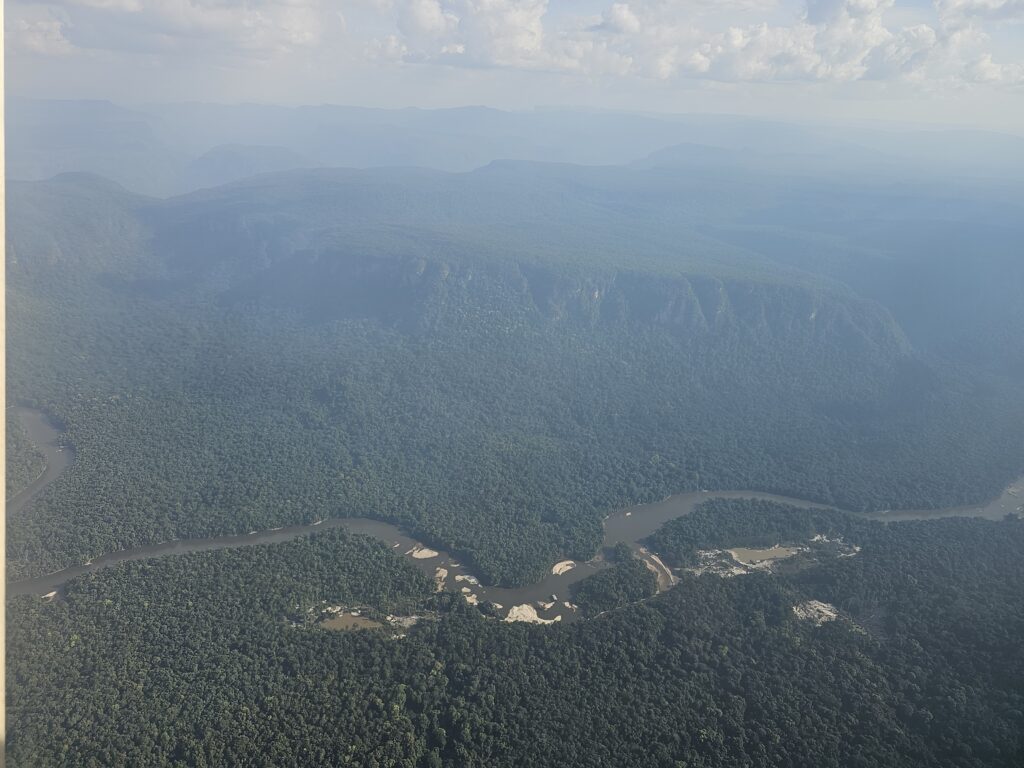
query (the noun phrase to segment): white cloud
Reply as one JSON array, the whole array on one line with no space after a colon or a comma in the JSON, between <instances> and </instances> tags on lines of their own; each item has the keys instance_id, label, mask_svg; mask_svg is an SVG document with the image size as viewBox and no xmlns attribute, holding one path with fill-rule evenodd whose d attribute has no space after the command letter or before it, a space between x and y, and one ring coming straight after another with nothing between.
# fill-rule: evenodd
<instances>
[{"instance_id":1,"label":"white cloud","mask_svg":"<svg viewBox=\"0 0 1024 768\"><path fill-rule=\"evenodd\" d=\"M547 11L547 0L461 0L453 4L457 10L459 42L464 45L467 56L476 63L500 66L547 66L549 53L545 48L545 29L542 20Z\"/></svg>"},{"instance_id":2,"label":"white cloud","mask_svg":"<svg viewBox=\"0 0 1024 768\"><path fill-rule=\"evenodd\" d=\"M402 34L408 37L416 39L446 39L457 27L459 19L452 13L444 10L438 0L404 0L398 4L398 20L397 25Z\"/></svg>"},{"instance_id":3,"label":"white cloud","mask_svg":"<svg viewBox=\"0 0 1024 768\"><path fill-rule=\"evenodd\" d=\"M787 21L777 13L774 23L729 24L716 30L699 14L679 12L695 2L667 3L662 0L633 0L626 7L613 3L591 34L604 36L608 46L632 62L631 72L665 80L677 77L704 78L727 82L810 81L837 82L900 80L909 83L958 84L979 83L1019 84L1020 64L996 62L987 47L988 40L976 23L951 25L947 21L954 5L959 18L976 17L1010 20L1024 9L1024 0L937 0L940 26L924 23L924 13L916 23L906 24L907 14L901 12L902 26L888 20L895 0L808 0ZM753 11L747 10L735 16L749 16ZM767 14L769 5L760 7Z\"/></svg>"},{"instance_id":4,"label":"white cloud","mask_svg":"<svg viewBox=\"0 0 1024 768\"><path fill-rule=\"evenodd\" d=\"M846 18L863 18L876 15L892 6L892 0L807 0L805 16L809 23L817 25L827 25Z\"/></svg>"},{"instance_id":5,"label":"white cloud","mask_svg":"<svg viewBox=\"0 0 1024 768\"><path fill-rule=\"evenodd\" d=\"M866 68L864 78L884 80L900 77L918 79L928 62L929 58L939 46L939 35L933 27L923 24L919 24L905 28L894 34L886 41L872 49L863 61Z\"/></svg>"},{"instance_id":6,"label":"white cloud","mask_svg":"<svg viewBox=\"0 0 1024 768\"><path fill-rule=\"evenodd\" d=\"M74 48L65 36L65 23L54 17L38 18L27 18L23 16L8 20L8 37L15 51L54 56L65 56L73 52Z\"/></svg>"},{"instance_id":7,"label":"white cloud","mask_svg":"<svg viewBox=\"0 0 1024 768\"><path fill-rule=\"evenodd\" d=\"M410 53L408 49L396 35L388 35L382 38L373 39L366 47L367 56L372 60L396 62L402 61L408 57Z\"/></svg>"},{"instance_id":8,"label":"white cloud","mask_svg":"<svg viewBox=\"0 0 1024 768\"><path fill-rule=\"evenodd\" d=\"M130 12L139 12L143 10L143 5L141 0L68 0L68 4L71 5L104 10L112 10Z\"/></svg>"},{"instance_id":9,"label":"white cloud","mask_svg":"<svg viewBox=\"0 0 1024 768\"><path fill-rule=\"evenodd\" d=\"M613 3L609 9L605 11L602 23L596 29L609 31L613 33L624 33L635 34L641 30L641 22L627 3Z\"/></svg>"},{"instance_id":10,"label":"white cloud","mask_svg":"<svg viewBox=\"0 0 1024 768\"><path fill-rule=\"evenodd\" d=\"M921 64L927 47L936 45L936 37L920 26L907 30L889 30L883 18L894 0L810 0L799 17L786 26L769 24L731 25L716 31L694 23L713 7L702 0L695 3L637 0L610 3L596 22L580 18L575 25L548 21L546 0L407 0L396 6L397 24L405 50L404 59L415 61L439 60L470 65L553 69L597 75L614 74L668 79L679 76L708 78L729 81L809 80L844 81L898 74ZM773 3L741 2L745 14L751 8L768 9ZM719 3L713 9L718 14L728 5L736 14L737 3Z\"/></svg>"},{"instance_id":11,"label":"white cloud","mask_svg":"<svg viewBox=\"0 0 1024 768\"><path fill-rule=\"evenodd\" d=\"M864 80L930 84L1020 84L1021 62L998 60L984 26L1024 19L1024 0L935 0L934 15L901 8L895 24L894 0L596 0L582 12L552 11L547 0L347 0L343 16L331 0L14 0L7 25L14 49L52 56L97 49L124 53L274 60L283 57L304 57L307 62L344 46L352 55L385 67L397 62L571 73L594 78L704 79L727 83L793 81L845 83Z\"/></svg>"},{"instance_id":12,"label":"white cloud","mask_svg":"<svg viewBox=\"0 0 1024 768\"><path fill-rule=\"evenodd\" d=\"M944 22L958 24L968 23L973 20L1002 21L1024 21L1024 0L935 0L937 11Z\"/></svg>"},{"instance_id":13,"label":"white cloud","mask_svg":"<svg viewBox=\"0 0 1024 768\"><path fill-rule=\"evenodd\" d=\"M210 54L251 56L265 58L297 49L315 47L322 42L321 34L326 25L344 29L344 18L331 10L326 0L250 0L236 4L217 0L54 0L50 2L14 5L16 18L41 11L54 15L59 13L67 19L61 28L65 41L70 48L116 51L205 51ZM7 29L14 39L26 45L43 27L41 21L26 27L22 17Z\"/></svg>"},{"instance_id":14,"label":"white cloud","mask_svg":"<svg viewBox=\"0 0 1024 768\"><path fill-rule=\"evenodd\" d=\"M386 35L375 40L372 47L394 53L401 49L403 60L419 62L436 61L473 66L525 68L548 68L565 66L566 62L556 63L553 51L546 46L543 19L547 12L547 0L396 0L392 7L398 42L389 39L394 35Z\"/></svg>"},{"instance_id":15,"label":"white cloud","mask_svg":"<svg viewBox=\"0 0 1024 768\"><path fill-rule=\"evenodd\" d=\"M638 23L628 26L614 23L610 12L596 31L613 27L617 34L612 43L622 53L630 54L637 72L664 79L680 76L709 78L724 81L849 81L899 75L922 64L929 48L938 43L933 29L922 24L908 29L888 28L883 17L892 6L892 0L810 0L789 24L758 23L732 26L716 31L686 23L686 19L661 3L633 3L628 8Z\"/></svg>"},{"instance_id":16,"label":"white cloud","mask_svg":"<svg viewBox=\"0 0 1024 768\"><path fill-rule=\"evenodd\" d=\"M998 82L1005 77L1004 68L993 61L990 54L984 54L974 61L969 63L966 70L971 79L976 82Z\"/></svg>"}]
</instances>

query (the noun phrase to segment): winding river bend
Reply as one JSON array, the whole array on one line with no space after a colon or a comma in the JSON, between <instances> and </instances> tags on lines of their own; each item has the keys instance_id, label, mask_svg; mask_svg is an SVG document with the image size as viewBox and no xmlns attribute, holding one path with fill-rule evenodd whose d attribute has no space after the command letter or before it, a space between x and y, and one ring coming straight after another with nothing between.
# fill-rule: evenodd
<instances>
[{"instance_id":1,"label":"winding river bend","mask_svg":"<svg viewBox=\"0 0 1024 768\"><path fill-rule=\"evenodd\" d=\"M601 556L586 562L565 564L536 585L513 588L482 586L468 569L449 553L431 550L390 523L362 518L334 518L311 524L297 525L245 534L198 539L185 539L106 554L88 563L34 578L7 584L7 595L44 594L57 590L73 578L123 562L186 553L279 543L337 528L373 537L403 555L407 561L449 590L461 592L473 601L497 603L505 614L513 606L527 604L535 607L539 620L572 620L576 614L569 602L569 586L610 566ZM611 513L604 521L604 548L626 542L659 577L659 588L670 587L674 577L655 555L643 549L641 542L668 521L687 514L702 502L712 498L769 500L804 507L823 507L805 500L749 491L719 491L678 494L651 504L639 505ZM25 510L44 488L59 478L75 460L72 448L60 446L60 431L43 413L20 407L17 412L33 443L44 453L48 465L40 477L8 502L8 511L13 517ZM1024 478L1019 479L997 499L984 505L936 510L897 511L872 515L876 519L893 521L958 516L969 516L998 519L1024 505Z\"/></svg>"},{"instance_id":2,"label":"winding river bend","mask_svg":"<svg viewBox=\"0 0 1024 768\"><path fill-rule=\"evenodd\" d=\"M72 465L75 453L73 447L61 445L60 438L62 433L57 424L42 412L14 405L15 415L26 430L31 441L44 456L45 464L44 470L34 481L6 502L7 513L13 516L18 514L25 508L48 486L52 483Z\"/></svg>"}]
</instances>

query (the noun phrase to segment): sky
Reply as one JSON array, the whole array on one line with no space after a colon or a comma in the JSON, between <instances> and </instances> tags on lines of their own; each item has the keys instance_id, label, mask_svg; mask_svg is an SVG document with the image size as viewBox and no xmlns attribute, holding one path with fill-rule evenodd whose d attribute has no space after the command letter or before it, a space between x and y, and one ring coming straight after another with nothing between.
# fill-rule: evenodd
<instances>
[{"instance_id":1,"label":"sky","mask_svg":"<svg viewBox=\"0 0 1024 768\"><path fill-rule=\"evenodd\" d=\"M125 104L159 101L191 101L439 107L478 104L510 109L565 106L657 112L720 112L840 120L881 120L972 125L1024 134L1024 0L493 0L7 0L5 21L9 94L50 98L102 98Z\"/></svg>"}]
</instances>

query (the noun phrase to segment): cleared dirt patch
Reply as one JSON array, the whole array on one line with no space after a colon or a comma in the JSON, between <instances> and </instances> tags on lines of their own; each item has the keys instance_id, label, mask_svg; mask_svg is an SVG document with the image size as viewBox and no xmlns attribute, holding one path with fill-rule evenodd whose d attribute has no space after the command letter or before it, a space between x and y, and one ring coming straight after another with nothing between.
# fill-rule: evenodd
<instances>
[{"instance_id":1,"label":"cleared dirt patch","mask_svg":"<svg viewBox=\"0 0 1024 768\"><path fill-rule=\"evenodd\" d=\"M798 547L787 547L779 545L775 545L767 549L735 548L728 551L736 561L748 566L756 566L761 563L784 559L793 556L802 550Z\"/></svg>"},{"instance_id":2,"label":"cleared dirt patch","mask_svg":"<svg viewBox=\"0 0 1024 768\"><path fill-rule=\"evenodd\" d=\"M383 628L385 625L379 622L360 615L356 615L350 612L340 612L320 622L320 627L327 630L334 631L351 631L363 629L376 629Z\"/></svg>"},{"instance_id":3,"label":"cleared dirt patch","mask_svg":"<svg viewBox=\"0 0 1024 768\"><path fill-rule=\"evenodd\" d=\"M797 617L803 620L811 621L819 626L829 621L835 620L839 614L837 609L830 604L815 600L810 600L793 606L793 611Z\"/></svg>"}]
</instances>

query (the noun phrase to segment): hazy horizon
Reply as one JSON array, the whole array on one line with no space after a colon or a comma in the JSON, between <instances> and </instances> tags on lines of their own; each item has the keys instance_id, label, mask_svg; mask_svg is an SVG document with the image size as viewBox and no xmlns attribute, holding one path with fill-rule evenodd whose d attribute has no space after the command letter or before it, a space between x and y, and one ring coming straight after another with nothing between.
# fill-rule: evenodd
<instances>
[{"instance_id":1,"label":"hazy horizon","mask_svg":"<svg viewBox=\"0 0 1024 768\"><path fill-rule=\"evenodd\" d=\"M105 99L125 105L159 102L270 103L290 106L327 103L386 108L447 108L473 104L519 110L551 105L634 112L731 114L800 120L904 122L995 129L1019 134L1024 121L1024 5L1016 0L749 0L666 2L546 2L542 0L364 0L337 8L315 0L169 4L138 0L76 0L72 2L15 2L7 12L8 92L16 97Z\"/></svg>"},{"instance_id":2,"label":"hazy horizon","mask_svg":"<svg viewBox=\"0 0 1024 768\"><path fill-rule=\"evenodd\" d=\"M422 167L451 172L468 172L498 160L624 166L646 163L668 151L675 166L800 176L809 174L848 178L930 179L940 183L987 179L1016 185L1024 175L1024 137L1016 133L930 124L816 119L801 120L718 113L660 113L609 109L554 107L512 110L475 106L446 109L386 109L324 104L295 107L269 104L224 104L205 102L118 104L111 101L14 99L8 102L7 176L13 180L41 180L66 172L93 172L138 193L163 197L219 185L261 173L312 168Z\"/></svg>"},{"instance_id":3,"label":"hazy horizon","mask_svg":"<svg viewBox=\"0 0 1024 768\"><path fill-rule=\"evenodd\" d=\"M284 101L249 99L237 100L195 99L159 100L104 98L55 97L24 93L7 95L8 107L16 114L20 105L30 103L57 103L106 104L129 110L143 111L156 108L200 107L248 108L294 110L305 109L337 109L388 112L414 111L425 112L449 112L475 110L512 114L579 113L606 114L661 119L714 118L729 118L813 127L858 127L896 132L909 131L978 131L1024 138L1024 123L1009 123L1004 126L990 126L969 122L903 119L880 117L848 117L830 116L808 117L788 117L761 112L746 112L739 110L665 110L555 102L521 106L500 106L492 103L468 101L461 103L425 106L418 104L383 106L368 102L346 101L304 101L292 103Z\"/></svg>"}]
</instances>

